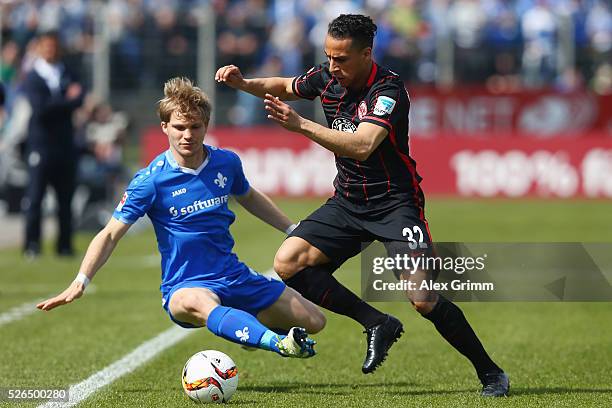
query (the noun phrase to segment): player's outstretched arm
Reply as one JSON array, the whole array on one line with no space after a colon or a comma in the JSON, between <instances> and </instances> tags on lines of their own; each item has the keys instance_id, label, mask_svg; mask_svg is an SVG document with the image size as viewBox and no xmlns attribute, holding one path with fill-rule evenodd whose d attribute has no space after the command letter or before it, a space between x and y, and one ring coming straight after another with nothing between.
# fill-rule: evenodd
<instances>
[{"instance_id":1,"label":"player's outstretched arm","mask_svg":"<svg viewBox=\"0 0 612 408\"><path fill-rule=\"evenodd\" d=\"M380 126L365 122L360 123L356 131L347 137L347 132L330 129L300 116L292 107L272 95L268 94L264 98L265 108L268 113L268 118L291 131L300 133L339 156L351 158L362 161L366 160L384 139L388 133L386 129Z\"/></svg>"},{"instance_id":2,"label":"player's outstretched arm","mask_svg":"<svg viewBox=\"0 0 612 408\"><path fill-rule=\"evenodd\" d=\"M88 283L105 262L109 258L121 237L126 233L130 226L115 219L112 217L108 224L94 237L89 246L80 267L80 271L75 280L63 292L56 296L43 301L37 304L36 308L46 311L51 310L58 306L64 305L73 301L81 297Z\"/></svg>"},{"instance_id":3,"label":"player's outstretched arm","mask_svg":"<svg viewBox=\"0 0 612 408\"><path fill-rule=\"evenodd\" d=\"M234 198L249 212L263 221L275 228L283 232L289 233L294 225L291 221L273 201L268 196L251 186L246 194Z\"/></svg>"},{"instance_id":4,"label":"player's outstretched arm","mask_svg":"<svg viewBox=\"0 0 612 408\"><path fill-rule=\"evenodd\" d=\"M279 77L257 78L245 79L237 66L233 65L229 65L219 68L215 75L216 82L222 82L231 87L237 89L247 92L261 98L267 93L277 96L282 100L295 100L299 99L294 93L292 87L293 78Z\"/></svg>"}]
</instances>

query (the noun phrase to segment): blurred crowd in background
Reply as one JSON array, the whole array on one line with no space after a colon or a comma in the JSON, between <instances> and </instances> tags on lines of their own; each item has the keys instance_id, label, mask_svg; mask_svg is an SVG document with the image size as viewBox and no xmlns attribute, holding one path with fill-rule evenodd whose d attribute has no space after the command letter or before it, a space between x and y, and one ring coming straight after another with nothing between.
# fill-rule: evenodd
<instances>
[{"instance_id":1,"label":"blurred crowd in background","mask_svg":"<svg viewBox=\"0 0 612 408\"><path fill-rule=\"evenodd\" d=\"M276 0L109 0L105 2L82 0L34 0L2 2L2 53L1 80L7 84L16 84L31 65L31 40L37 31L55 29L61 32L66 48L66 58L80 69L85 85L90 77L92 51L94 44L94 19L102 2L107 8L107 21L111 44L111 90L122 90L158 87L168 77L179 74L196 77L199 6L209 5L214 9L216 26L216 65L235 64L242 68L246 75L296 75L321 60L323 41L328 21L343 12L366 13L373 17L378 26L374 52L376 60L399 73L410 84L432 84L439 75L438 58L442 39L448 38L454 56L452 80L454 84L478 83L506 90L552 87L565 91L577 88L589 88L598 93L608 93L612 87L612 9L608 0ZM560 37L568 26L573 63L560 66Z\"/></svg>"},{"instance_id":2,"label":"blurred crowd in background","mask_svg":"<svg viewBox=\"0 0 612 408\"><path fill-rule=\"evenodd\" d=\"M104 9L106 29L110 44L110 98L124 109L129 105L139 110L154 112L150 97L142 98L142 90L159 96L161 84L171 76L182 75L197 78L196 50L198 46L199 13L205 5L214 10L216 37L214 41L215 65L236 64L248 76L297 75L323 59L323 42L328 22L340 13L364 13L372 16L378 26L374 49L375 59L400 74L410 86L434 84L439 78L440 47L449 45L452 53L452 85L477 84L504 91L548 87L562 92L588 88L599 95L612 92L612 8L609 0L250 0L33 0L29 1L3 1L0 6L1 30L0 79L5 85L7 93L6 109L10 115L19 103L19 84L31 68L35 57L35 35L40 31L59 30L64 46L64 60L79 76L86 89L92 87L92 70L96 31L95 20ZM254 115L252 106L255 102L246 94L239 95L228 87L218 87L216 123L246 125L265 121L264 115ZM90 97L79 117L86 119L77 124L83 131L109 108L107 102ZM559 64L562 30L570 27L572 64ZM140 110L138 104L148 107Z\"/></svg>"},{"instance_id":3,"label":"blurred crowd in background","mask_svg":"<svg viewBox=\"0 0 612 408\"><path fill-rule=\"evenodd\" d=\"M101 36L107 46L104 53L109 69L105 96L89 94L75 116L76 141L82 153L79 172L80 185L88 185L88 196L115 197L109 179L121 179L124 147L127 138L135 143L142 128L159 123L155 113L155 103L161 95L162 85L169 77L182 75L201 80L203 58L214 63L215 67L232 64L238 65L246 76L295 76L324 60L323 45L328 22L341 13L361 13L371 15L378 27L373 51L375 60L397 72L406 80L408 88L422 86L448 90L454 87L477 86L492 92L518 92L542 89L558 92L587 91L599 96L612 94L612 3L607 0L140 0L5 0L0 3L0 81L4 84L6 95L0 140L0 185L26 186L27 177L18 148L27 137L26 130L30 111L21 93L21 84L37 58L36 34L56 30L64 45L63 60L78 77L86 90L95 89L94 72L99 62ZM253 125L267 122L259 100L249 95L220 85L215 87L215 124L220 125ZM203 16L214 12L214 35L203 36ZM303 113L315 105L297 103L296 108ZM19 200L8 198L9 206L18 212Z\"/></svg>"}]
</instances>

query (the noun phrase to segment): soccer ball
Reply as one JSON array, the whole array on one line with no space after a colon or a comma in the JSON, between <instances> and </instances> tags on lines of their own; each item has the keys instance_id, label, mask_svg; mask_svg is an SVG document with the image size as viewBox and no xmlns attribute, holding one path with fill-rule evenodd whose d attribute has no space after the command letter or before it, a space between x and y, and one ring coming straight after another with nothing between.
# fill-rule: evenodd
<instances>
[{"instance_id":1,"label":"soccer ball","mask_svg":"<svg viewBox=\"0 0 612 408\"><path fill-rule=\"evenodd\" d=\"M194 354L185 364L182 375L182 382L183 388L190 399L196 402L203 403L220 403L229 401L236 390L238 385L238 372L235 363L230 357L223 353L215 350L206 350Z\"/></svg>"}]
</instances>

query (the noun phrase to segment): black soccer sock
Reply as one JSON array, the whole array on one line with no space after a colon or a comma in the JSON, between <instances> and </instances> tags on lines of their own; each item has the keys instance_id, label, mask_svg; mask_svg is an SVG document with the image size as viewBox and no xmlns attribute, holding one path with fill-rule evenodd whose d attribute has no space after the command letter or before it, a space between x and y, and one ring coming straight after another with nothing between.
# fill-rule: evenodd
<instances>
[{"instance_id":1,"label":"black soccer sock","mask_svg":"<svg viewBox=\"0 0 612 408\"><path fill-rule=\"evenodd\" d=\"M307 267L297 273L292 277L285 280L285 283L300 293L307 299L314 303L331 311L351 318L363 325L366 329L386 321L387 315L381 312L362 300L356 295L336 280L331 274L333 271L329 265L318 265L320 266Z\"/></svg>"},{"instance_id":2,"label":"black soccer sock","mask_svg":"<svg viewBox=\"0 0 612 408\"><path fill-rule=\"evenodd\" d=\"M475 368L480 379L483 374L498 371L502 371L491 359L485 350L463 313L457 306L440 295L438 300L432 311L422 317L431 321L439 332L455 349L468 358Z\"/></svg>"}]
</instances>

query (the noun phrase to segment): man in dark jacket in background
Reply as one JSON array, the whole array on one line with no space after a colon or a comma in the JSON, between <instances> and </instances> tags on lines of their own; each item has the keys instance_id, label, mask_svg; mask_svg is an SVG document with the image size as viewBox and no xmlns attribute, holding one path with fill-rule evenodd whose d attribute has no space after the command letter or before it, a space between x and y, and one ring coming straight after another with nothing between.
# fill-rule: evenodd
<instances>
[{"instance_id":1,"label":"man in dark jacket in background","mask_svg":"<svg viewBox=\"0 0 612 408\"><path fill-rule=\"evenodd\" d=\"M54 187L58 203L59 235L56 248L58 255L73 256L72 237L72 220L71 203L75 186L78 155L74 139L74 131L71 114L83 103L83 91L81 86L60 61L60 42L57 32L47 32L39 35L37 47L39 56L23 84L23 90L32 110L28 128L26 157L30 178L25 197L26 233L24 248L24 255L29 258L40 255L41 217L41 206L48 184Z\"/></svg>"},{"instance_id":2,"label":"man in dark jacket in background","mask_svg":"<svg viewBox=\"0 0 612 408\"><path fill-rule=\"evenodd\" d=\"M0 128L2 127L4 118L4 110L5 96L5 92L4 85L1 81L0 84Z\"/></svg>"}]
</instances>

